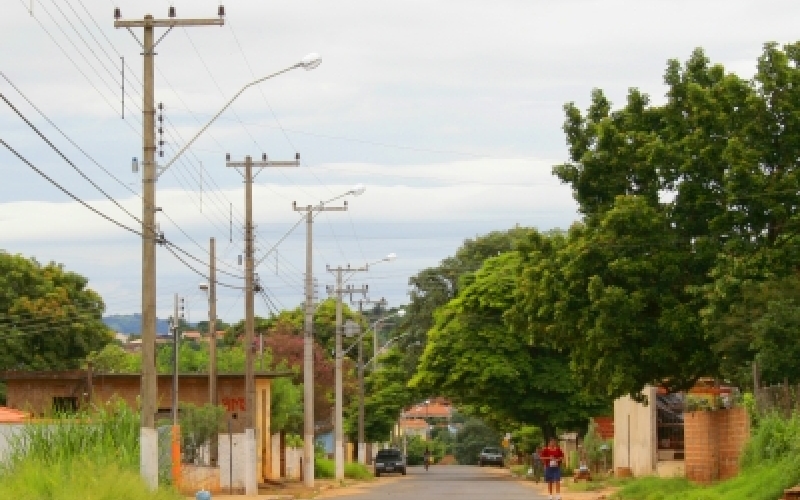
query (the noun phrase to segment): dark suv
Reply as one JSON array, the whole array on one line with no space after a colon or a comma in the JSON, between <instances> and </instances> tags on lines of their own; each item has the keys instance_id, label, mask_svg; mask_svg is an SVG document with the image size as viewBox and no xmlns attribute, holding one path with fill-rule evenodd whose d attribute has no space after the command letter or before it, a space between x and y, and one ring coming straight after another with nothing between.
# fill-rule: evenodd
<instances>
[{"instance_id":1,"label":"dark suv","mask_svg":"<svg viewBox=\"0 0 800 500\"><path fill-rule=\"evenodd\" d=\"M494 447L484 447L480 454L479 460L479 464L482 468L484 465L491 464L498 465L502 466L504 464L502 451L498 448Z\"/></svg>"},{"instance_id":2,"label":"dark suv","mask_svg":"<svg viewBox=\"0 0 800 500\"><path fill-rule=\"evenodd\" d=\"M387 449L379 450L375 459L375 476L378 477L383 473L400 473L406 476L406 463L399 449Z\"/></svg>"}]
</instances>

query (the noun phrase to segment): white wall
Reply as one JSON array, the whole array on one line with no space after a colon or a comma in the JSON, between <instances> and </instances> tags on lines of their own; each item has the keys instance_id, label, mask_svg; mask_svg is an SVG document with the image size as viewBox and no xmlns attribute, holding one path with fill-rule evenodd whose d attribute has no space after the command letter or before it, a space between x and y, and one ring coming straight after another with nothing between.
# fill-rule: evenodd
<instances>
[{"instance_id":1,"label":"white wall","mask_svg":"<svg viewBox=\"0 0 800 500\"><path fill-rule=\"evenodd\" d=\"M234 489L243 489L245 478L244 469L246 448L245 447L245 434L232 434L232 455L231 452L230 439L231 435L225 434L219 434L218 456L218 460L220 471L220 485L224 492L231 486L231 457L233 462L232 473L233 481L232 485Z\"/></svg>"},{"instance_id":2,"label":"white wall","mask_svg":"<svg viewBox=\"0 0 800 500\"><path fill-rule=\"evenodd\" d=\"M4 463L8 457L10 450L10 440L14 434L23 428L24 424L0 424L0 463Z\"/></svg>"},{"instance_id":3,"label":"white wall","mask_svg":"<svg viewBox=\"0 0 800 500\"><path fill-rule=\"evenodd\" d=\"M656 473L657 457L656 400L656 391L654 387L646 386L642 393L647 396L648 402L647 407L626 396L618 399L614 403L614 467L629 467L635 476L652 475Z\"/></svg>"}]
</instances>

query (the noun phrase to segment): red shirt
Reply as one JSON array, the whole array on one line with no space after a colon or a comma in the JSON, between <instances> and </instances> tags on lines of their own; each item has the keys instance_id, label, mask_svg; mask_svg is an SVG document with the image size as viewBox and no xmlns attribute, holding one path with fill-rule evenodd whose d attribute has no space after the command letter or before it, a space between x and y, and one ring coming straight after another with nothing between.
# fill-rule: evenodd
<instances>
[{"instance_id":1,"label":"red shirt","mask_svg":"<svg viewBox=\"0 0 800 500\"><path fill-rule=\"evenodd\" d=\"M556 446L555 448L545 447L540 453L540 457L546 468L547 467L555 467L559 465L564 458L564 454L560 447ZM552 465L552 461L556 461L556 463Z\"/></svg>"}]
</instances>

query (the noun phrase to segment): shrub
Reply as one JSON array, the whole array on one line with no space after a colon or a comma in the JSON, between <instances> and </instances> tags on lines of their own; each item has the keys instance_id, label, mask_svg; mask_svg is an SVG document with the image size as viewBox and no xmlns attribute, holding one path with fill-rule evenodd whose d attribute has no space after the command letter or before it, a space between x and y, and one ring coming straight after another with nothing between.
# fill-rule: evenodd
<instances>
[{"instance_id":1,"label":"shrub","mask_svg":"<svg viewBox=\"0 0 800 500\"><path fill-rule=\"evenodd\" d=\"M362 480L371 478L372 474L368 468L364 465L359 463L345 463L345 477L352 479L358 479Z\"/></svg>"},{"instance_id":2,"label":"shrub","mask_svg":"<svg viewBox=\"0 0 800 500\"><path fill-rule=\"evenodd\" d=\"M318 457L315 460L315 477L319 479L333 479L335 475L334 460ZM345 463L345 477L352 479L367 479L372 477L372 474L367 467L359 463Z\"/></svg>"},{"instance_id":3,"label":"shrub","mask_svg":"<svg viewBox=\"0 0 800 500\"><path fill-rule=\"evenodd\" d=\"M333 460L318 456L315 459L315 478L322 479L333 479L335 475L334 464Z\"/></svg>"},{"instance_id":4,"label":"shrub","mask_svg":"<svg viewBox=\"0 0 800 500\"><path fill-rule=\"evenodd\" d=\"M755 467L769 461L773 461L791 456L800 456L800 415L794 414L789 420L777 414L773 413L765 416L760 419L757 427L754 431L743 452L741 459L741 464L743 468Z\"/></svg>"}]
</instances>

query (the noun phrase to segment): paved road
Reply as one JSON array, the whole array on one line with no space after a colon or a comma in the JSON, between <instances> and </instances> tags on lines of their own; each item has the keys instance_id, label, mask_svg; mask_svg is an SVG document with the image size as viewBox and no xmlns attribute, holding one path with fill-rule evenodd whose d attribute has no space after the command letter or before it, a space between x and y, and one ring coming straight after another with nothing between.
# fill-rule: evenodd
<instances>
[{"instance_id":1,"label":"paved road","mask_svg":"<svg viewBox=\"0 0 800 500\"><path fill-rule=\"evenodd\" d=\"M345 499L362 500L383 499L400 500L542 500L547 499L519 481L511 478L507 470L464 466L433 466L427 472L421 467L410 467L406 477L382 476L364 489L343 495L335 494L337 500Z\"/></svg>"}]
</instances>

